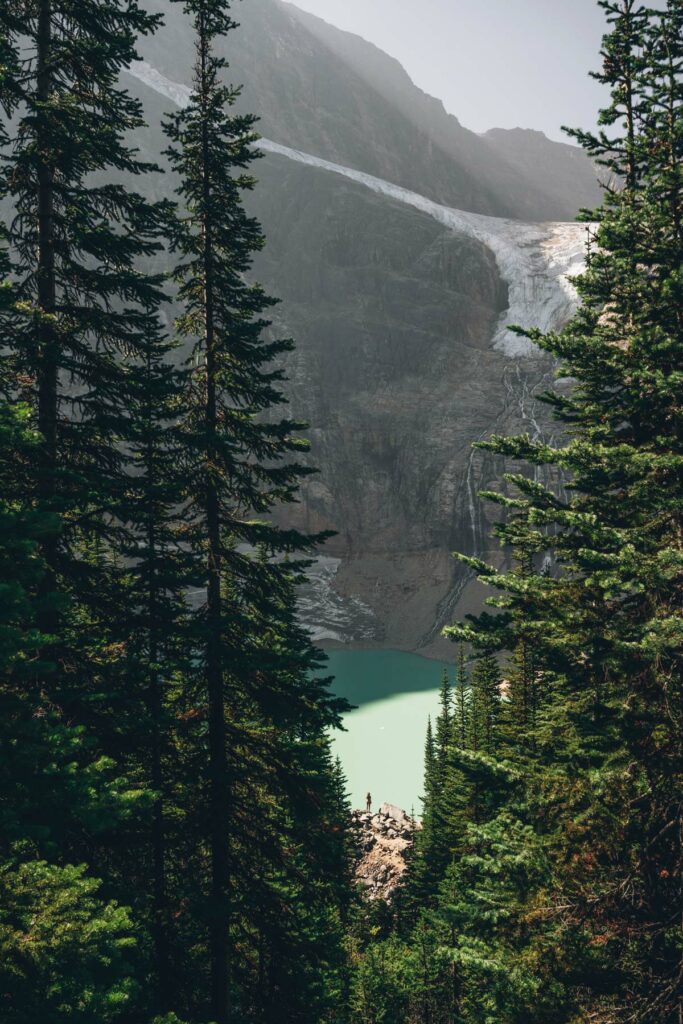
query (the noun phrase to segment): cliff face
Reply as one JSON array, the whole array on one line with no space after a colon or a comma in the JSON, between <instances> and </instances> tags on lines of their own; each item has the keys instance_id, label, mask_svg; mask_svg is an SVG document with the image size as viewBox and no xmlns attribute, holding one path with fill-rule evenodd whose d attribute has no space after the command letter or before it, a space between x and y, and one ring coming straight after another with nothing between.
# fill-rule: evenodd
<instances>
[{"instance_id":1,"label":"cliff face","mask_svg":"<svg viewBox=\"0 0 683 1024\"><path fill-rule=\"evenodd\" d=\"M262 223L268 243L253 272L282 301L274 313L273 331L294 338L297 346L286 364L291 412L310 424L311 460L321 471L304 487L301 504L283 512L283 521L313 529L336 529L303 597L304 613L318 640L364 643L442 654L446 649L438 634L448 620L478 607L482 593L451 554L454 550L489 558L491 512L475 500L478 490L495 488L507 466L470 446L491 433L526 431L538 437L549 429L537 396L552 385L552 368L540 352L507 331L508 323L554 329L568 319L574 297L566 275L579 266L584 229L573 225L526 223L472 213L505 209L504 189L490 188L491 178L520 182L488 141L474 137L487 153L488 177L472 155L471 141L453 129L451 155L444 146L425 147L411 119L427 100L394 62L360 41L326 38L274 0L249 0L240 11L244 24L232 41L234 80L247 80L243 105L265 112L266 157L255 167L260 183L247 202ZM166 34L146 45L147 64L135 68L126 82L141 98L152 126L135 137L145 156L158 160L165 144L157 125L163 111L185 101L192 60L190 39L178 5L162 5L171 20ZM402 82L390 116L380 87L383 71ZM154 197L171 194L173 179L163 172L145 182ZM444 139L449 125L433 112L431 131ZM446 194L460 197L464 209L434 201ZM524 140L514 140L515 159L523 164ZM462 192L464 164L477 169ZM555 147L552 160L562 160L563 147Z\"/></svg>"},{"instance_id":2,"label":"cliff face","mask_svg":"<svg viewBox=\"0 0 683 1024\"><path fill-rule=\"evenodd\" d=\"M288 366L292 410L311 424L312 459L322 472L305 486L301 508L288 512L302 527L336 529L339 535L328 545L327 554L342 559L335 588L351 602L356 597L369 611L370 636L357 637L391 645L419 646L434 624L434 608L452 588L455 566L449 552L459 544L469 546L469 509L462 486L469 464L471 438L487 432L492 405L503 402L505 357L489 347L497 322L508 301L493 253L479 242L450 232L422 214L309 168L271 164L260 168L262 187L254 202L271 241L257 267L258 275L284 299L276 314L277 330L297 339L297 350ZM280 203L282 184L289 201Z\"/></svg>"}]
</instances>

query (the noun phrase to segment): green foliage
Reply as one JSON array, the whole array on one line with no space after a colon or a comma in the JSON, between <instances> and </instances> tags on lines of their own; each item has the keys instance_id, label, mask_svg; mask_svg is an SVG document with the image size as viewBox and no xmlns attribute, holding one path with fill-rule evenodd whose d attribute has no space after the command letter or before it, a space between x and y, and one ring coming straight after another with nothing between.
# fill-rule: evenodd
<instances>
[{"instance_id":1,"label":"green foliage","mask_svg":"<svg viewBox=\"0 0 683 1024\"><path fill-rule=\"evenodd\" d=\"M592 231L586 271L576 282L583 304L562 333L527 335L561 362L557 373L574 385L545 397L566 431L561 447L523 437L491 439L479 445L497 455L562 472L566 483L562 497L521 473L506 477L514 496L485 495L507 511L495 533L515 558L512 571L497 570L476 559L462 558L493 591L491 611L447 631L478 650L466 712L466 742L456 727L448 761L440 841L452 854L449 865L419 889L425 913L411 915L405 943L430 930L434 971L444 950L454 969L454 989L430 1005L431 980L422 982L423 1008L402 1007L397 1019L524 1024L594 1020L614 1024L678 1024L683 1004L679 910L683 711L680 612L683 596L681 403L682 281L683 13L674 0L655 12L632 0L604 0L610 31L604 42L601 80L612 92L597 134L573 133L613 175ZM425 877L419 839L407 891ZM434 811L425 827L426 848L434 849ZM555 568L553 573L537 568L544 554ZM508 651L501 674L496 656ZM454 794L466 799L455 813Z\"/></svg>"},{"instance_id":2,"label":"green foliage","mask_svg":"<svg viewBox=\"0 0 683 1024\"><path fill-rule=\"evenodd\" d=\"M0 869L0 994L3 1018L9 1024L34 1024L39 1020L45 1024L107 1024L124 1018L136 996L132 977L132 960L136 951L136 939L128 911L114 902L103 900L99 894L101 883L89 877L84 866L57 867L42 861L32 861L18 865L6 864Z\"/></svg>"},{"instance_id":3,"label":"green foliage","mask_svg":"<svg viewBox=\"0 0 683 1024\"><path fill-rule=\"evenodd\" d=\"M346 705L331 698L319 655L295 618L296 590L306 565L288 556L312 551L317 539L277 529L268 519L275 506L296 499L297 482L310 472L295 460L307 447L292 421L277 418L283 375L275 363L292 342L267 340L265 312L275 303L245 277L264 239L240 200L250 187L254 119L231 111L238 92L223 85L225 65L212 54L212 39L235 28L227 2L186 3L197 30L197 89L191 106L168 126L180 204L149 205L132 187L135 178L153 172L128 145L129 133L143 126L140 105L125 92L119 73L136 57L136 40L159 23L134 0L41 0L0 9L0 105L11 118L1 130L0 198L17 213L0 231L0 276L14 282L0 285L0 477L0 784L0 869L7 880L4 907L11 1020L226 1021L337 1020L346 974L342 927L350 908L349 813L342 770L333 764L326 735ZM178 369L176 344L161 331L162 278L145 271L167 244L178 253L179 332L190 361ZM187 592L203 590L207 607L190 606ZM34 948L35 962L21 964L22 945Z\"/></svg>"},{"instance_id":4,"label":"green foliage","mask_svg":"<svg viewBox=\"0 0 683 1024\"><path fill-rule=\"evenodd\" d=\"M494 656L488 653L476 661L472 679L471 700L468 726L469 744L472 750L492 755L496 753L498 725L500 719L501 697L501 679L499 667Z\"/></svg>"}]
</instances>

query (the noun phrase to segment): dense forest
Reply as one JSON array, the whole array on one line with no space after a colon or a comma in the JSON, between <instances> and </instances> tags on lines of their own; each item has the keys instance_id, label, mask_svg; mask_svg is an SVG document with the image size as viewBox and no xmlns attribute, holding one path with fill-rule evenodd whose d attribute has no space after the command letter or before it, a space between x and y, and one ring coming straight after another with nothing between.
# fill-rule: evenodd
<instances>
[{"instance_id":1,"label":"dense forest","mask_svg":"<svg viewBox=\"0 0 683 1024\"><path fill-rule=\"evenodd\" d=\"M570 133L605 170L604 204L584 215L591 228L577 316L559 334L524 333L553 357L567 387L546 396L564 439L556 447L528 436L487 438L478 445L507 460L506 488L480 496L500 507L501 568L459 555L491 592L486 612L448 627L458 671L442 682L439 713L426 734L422 819L403 882L390 902L365 900L352 884L353 841L345 779L329 741L345 710L297 613L297 589L317 548L327 538L278 527L275 510L294 501L307 474L305 426L287 416L281 359L293 342L277 337L268 315L276 303L249 274L264 237L243 202L254 186L256 118L235 112L238 94L213 43L224 36L239 48L239 29L227 0L176 0L193 20L195 58L192 100L163 123L176 199L151 202L128 183L161 172L129 144L143 110L120 82L140 39L160 26L139 0L3 0L0 10L0 718L0 1022L8 1024L683 1024L683 449L683 3L671 0L653 10L635 0L600 0L607 21L598 77L610 98L595 133Z\"/></svg>"}]
</instances>

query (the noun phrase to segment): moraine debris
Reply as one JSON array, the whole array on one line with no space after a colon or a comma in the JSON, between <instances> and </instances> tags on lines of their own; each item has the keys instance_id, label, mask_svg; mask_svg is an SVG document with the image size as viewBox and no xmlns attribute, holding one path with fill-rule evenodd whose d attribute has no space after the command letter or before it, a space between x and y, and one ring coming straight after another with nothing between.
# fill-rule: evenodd
<instances>
[{"instance_id":1,"label":"moraine debris","mask_svg":"<svg viewBox=\"0 0 683 1024\"><path fill-rule=\"evenodd\" d=\"M352 830L356 845L355 881L364 889L367 898L390 900L407 866L406 859L414 840L415 831L422 826L400 808L389 803L383 803L375 814L360 810L352 811Z\"/></svg>"}]
</instances>

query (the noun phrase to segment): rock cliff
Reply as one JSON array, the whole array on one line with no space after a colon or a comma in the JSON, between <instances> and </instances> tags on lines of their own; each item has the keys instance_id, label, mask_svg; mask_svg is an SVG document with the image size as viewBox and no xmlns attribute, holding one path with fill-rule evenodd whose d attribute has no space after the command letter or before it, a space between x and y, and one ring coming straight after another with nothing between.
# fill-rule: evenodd
<instances>
[{"instance_id":1,"label":"rock cliff","mask_svg":"<svg viewBox=\"0 0 683 1024\"><path fill-rule=\"evenodd\" d=\"M529 161L516 150L494 149L488 140L466 129L437 100L418 89L398 62L363 39L338 29L282 0L244 0L235 15L240 24L239 35L231 33L224 48L232 80L243 85L241 108L259 113L261 133L271 140L372 174L454 207L486 214L532 220L557 220L573 216L578 208L599 203L595 171L580 149L558 145L543 137L543 160L552 162L554 171L567 162L561 151L571 149L575 155L571 176L565 175L559 187L552 172L542 177L537 171L538 153ZM193 59L190 31L180 4L169 4L167 0L144 0L148 10L163 14L167 23L161 32L140 42L141 55L168 77L189 85Z\"/></svg>"}]
</instances>

